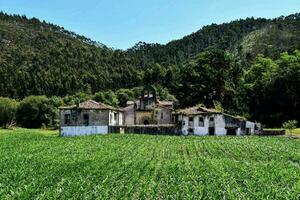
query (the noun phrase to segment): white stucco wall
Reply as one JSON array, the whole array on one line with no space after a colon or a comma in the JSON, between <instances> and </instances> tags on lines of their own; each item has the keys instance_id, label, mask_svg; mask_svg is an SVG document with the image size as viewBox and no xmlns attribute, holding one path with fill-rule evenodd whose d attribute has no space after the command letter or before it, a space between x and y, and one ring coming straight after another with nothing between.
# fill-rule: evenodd
<instances>
[{"instance_id":1,"label":"white stucco wall","mask_svg":"<svg viewBox=\"0 0 300 200\"><path fill-rule=\"evenodd\" d=\"M248 121L246 123L246 128L249 128L250 129L250 133L253 134L254 134L255 128L255 123Z\"/></svg>"},{"instance_id":2,"label":"white stucco wall","mask_svg":"<svg viewBox=\"0 0 300 200\"><path fill-rule=\"evenodd\" d=\"M183 135L188 135L188 130L192 128L194 131L194 135L203 136L208 135L209 131L209 127L210 119L212 116L214 119L215 135L218 136L223 136L227 134L227 130L225 128L225 121L223 115L218 115L214 114L216 115L204 116L198 116L200 115L193 116L193 124L194 125L190 126L189 121L189 117L187 116L179 116L179 118L177 119L184 121L184 126L182 127L182 131ZM204 126L202 127L199 126L199 117L203 117L204 119Z\"/></svg>"},{"instance_id":3,"label":"white stucco wall","mask_svg":"<svg viewBox=\"0 0 300 200\"><path fill-rule=\"evenodd\" d=\"M108 132L108 126L74 126L72 127L61 127L60 131L60 135L63 136L75 136L88 135L103 134L107 134Z\"/></svg>"},{"instance_id":4,"label":"white stucco wall","mask_svg":"<svg viewBox=\"0 0 300 200\"><path fill-rule=\"evenodd\" d=\"M189 129L193 129L193 134L199 136L203 136L208 135L209 131L210 123L215 126L215 135L218 136L223 136L227 135L226 123L225 120L224 115L220 114L215 114L211 115L207 115L201 116L202 115L190 116L193 117L193 124L189 124L189 118L188 116L180 115L178 116L178 120L184 122L184 125L182 127L182 134L184 135L188 135L189 133ZM246 123L246 127L251 129L251 134L253 134L255 130L255 123L247 121ZM244 134L241 128L242 127L240 127L236 129L236 135L242 135ZM199 117L203 117L204 119L204 126L199 126ZM214 122L210 122L210 121L211 116L212 117L214 118Z\"/></svg>"},{"instance_id":5,"label":"white stucco wall","mask_svg":"<svg viewBox=\"0 0 300 200\"><path fill-rule=\"evenodd\" d=\"M117 124L117 120L114 115L115 115L116 112L112 111L109 111L109 125L116 125Z\"/></svg>"},{"instance_id":6,"label":"white stucco wall","mask_svg":"<svg viewBox=\"0 0 300 200\"><path fill-rule=\"evenodd\" d=\"M125 124L122 122L124 122L123 117L124 119L124 114L121 112L113 111L109 111L109 125L112 126L117 125L121 125Z\"/></svg>"},{"instance_id":7,"label":"white stucco wall","mask_svg":"<svg viewBox=\"0 0 300 200\"><path fill-rule=\"evenodd\" d=\"M223 136L227 135L227 130L225 128L215 127L215 135L218 136Z\"/></svg>"},{"instance_id":8,"label":"white stucco wall","mask_svg":"<svg viewBox=\"0 0 300 200\"><path fill-rule=\"evenodd\" d=\"M124 118L124 114L121 112L119 112L119 125L123 125L124 123L123 124L124 120L123 121Z\"/></svg>"},{"instance_id":9,"label":"white stucco wall","mask_svg":"<svg viewBox=\"0 0 300 200\"><path fill-rule=\"evenodd\" d=\"M226 126L224 116L219 114L216 114L210 117L214 117L215 121L215 125L216 129L219 128L223 128L223 129L218 129L222 132L219 133L222 135L224 130L222 130L225 129L225 133L226 135L226 131L225 126Z\"/></svg>"},{"instance_id":10,"label":"white stucco wall","mask_svg":"<svg viewBox=\"0 0 300 200\"><path fill-rule=\"evenodd\" d=\"M208 135L208 128L206 127L195 127L194 130L194 135L200 136L204 136Z\"/></svg>"},{"instance_id":11,"label":"white stucco wall","mask_svg":"<svg viewBox=\"0 0 300 200\"><path fill-rule=\"evenodd\" d=\"M239 136L243 134L242 133L241 128L239 128L235 131L237 131L237 135Z\"/></svg>"}]
</instances>

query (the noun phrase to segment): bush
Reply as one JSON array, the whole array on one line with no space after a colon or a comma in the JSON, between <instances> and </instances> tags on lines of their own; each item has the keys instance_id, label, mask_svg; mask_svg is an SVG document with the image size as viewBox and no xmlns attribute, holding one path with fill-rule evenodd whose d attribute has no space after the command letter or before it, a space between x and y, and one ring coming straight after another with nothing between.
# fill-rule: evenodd
<instances>
[{"instance_id":1,"label":"bush","mask_svg":"<svg viewBox=\"0 0 300 200\"><path fill-rule=\"evenodd\" d=\"M111 90L104 92L99 92L97 93L93 96L93 100L113 106L118 106L119 104L118 98L116 94L112 91Z\"/></svg>"},{"instance_id":2,"label":"bush","mask_svg":"<svg viewBox=\"0 0 300 200\"><path fill-rule=\"evenodd\" d=\"M8 128L14 125L15 125L16 114L18 106L18 102L12 99L8 98L0 97L0 126Z\"/></svg>"},{"instance_id":3,"label":"bush","mask_svg":"<svg viewBox=\"0 0 300 200\"><path fill-rule=\"evenodd\" d=\"M287 130L288 130L291 135L292 135L292 132L295 128L296 130L297 124L298 122L295 120L290 120L288 121L284 123L283 123L282 127Z\"/></svg>"},{"instance_id":4,"label":"bush","mask_svg":"<svg viewBox=\"0 0 300 200\"><path fill-rule=\"evenodd\" d=\"M62 105L62 101L60 98L56 97L52 97L49 99L45 96L31 96L27 97L21 101L17 111L17 122L22 126L28 128L39 128L43 125L49 127L49 126L54 127L52 126L57 127L58 125L58 106Z\"/></svg>"},{"instance_id":5,"label":"bush","mask_svg":"<svg viewBox=\"0 0 300 200\"><path fill-rule=\"evenodd\" d=\"M133 90L127 89L121 89L116 92L117 98L119 102L119 106L124 107L126 106L127 101L136 99L134 98L135 94L134 94Z\"/></svg>"}]
</instances>

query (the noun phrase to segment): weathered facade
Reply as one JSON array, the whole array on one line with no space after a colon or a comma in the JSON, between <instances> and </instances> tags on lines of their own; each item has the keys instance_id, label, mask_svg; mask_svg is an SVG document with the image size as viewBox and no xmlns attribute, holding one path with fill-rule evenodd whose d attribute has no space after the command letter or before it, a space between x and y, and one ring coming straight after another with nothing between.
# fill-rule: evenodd
<instances>
[{"instance_id":1,"label":"weathered facade","mask_svg":"<svg viewBox=\"0 0 300 200\"><path fill-rule=\"evenodd\" d=\"M77 105L69 106L60 108L61 121L60 136L67 136L85 135L96 134L119 133L153 134L184 135L196 135L200 136L213 135L219 136L232 135L249 135L258 134L260 130L260 124L248 121L242 118L233 116L213 109L208 109L204 107L197 106L184 109L174 110L172 101L160 101L156 96L155 90L151 87L146 87L138 100L132 101L128 101L126 107L122 109L117 108L90 100L81 103Z\"/></svg>"},{"instance_id":2,"label":"weathered facade","mask_svg":"<svg viewBox=\"0 0 300 200\"><path fill-rule=\"evenodd\" d=\"M183 109L179 110L173 113L176 121L181 127L181 133L184 135L197 135L201 136L212 135L220 136L229 135L243 135L248 134L248 135L257 133L259 126L252 122L246 121L245 119L229 115L212 109L208 109L203 107L196 106L191 108Z\"/></svg>"},{"instance_id":3,"label":"weathered facade","mask_svg":"<svg viewBox=\"0 0 300 200\"><path fill-rule=\"evenodd\" d=\"M77 105L69 106L60 108L60 135L63 136L84 135L97 134L107 134L110 126L119 125L123 125L124 121L124 115L122 110L100 103L96 102L92 100L88 100Z\"/></svg>"},{"instance_id":4,"label":"weathered facade","mask_svg":"<svg viewBox=\"0 0 300 200\"><path fill-rule=\"evenodd\" d=\"M149 87L142 92L140 99L133 101L131 101L127 102L127 107L124 108L125 121L125 125L155 125L172 124L172 120L173 102L171 101L161 101L157 99L155 90L153 88Z\"/></svg>"}]
</instances>

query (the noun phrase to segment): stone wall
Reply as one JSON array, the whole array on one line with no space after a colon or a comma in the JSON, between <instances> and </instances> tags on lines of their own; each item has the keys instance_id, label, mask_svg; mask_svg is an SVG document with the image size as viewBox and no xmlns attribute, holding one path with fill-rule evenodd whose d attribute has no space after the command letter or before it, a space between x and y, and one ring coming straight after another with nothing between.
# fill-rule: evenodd
<instances>
[{"instance_id":1,"label":"stone wall","mask_svg":"<svg viewBox=\"0 0 300 200\"><path fill-rule=\"evenodd\" d=\"M137 110L135 113L135 124L144 125L144 124L147 119L148 123L148 124L152 124L154 123L153 120L153 112L151 111L143 111Z\"/></svg>"},{"instance_id":2,"label":"stone wall","mask_svg":"<svg viewBox=\"0 0 300 200\"><path fill-rule=\"evenodd\" d=\"M261 131L260 135L265 136L270 136L285 135L286 134L285 130L265 130Z\"/></svg>"},{"instance_id":3,"label":"stone wall","mask_svg":"<svg viewBox=\"0 0 300 200\"><path fill-rule=\"evenodd\" d=\"M124 117L125 119L124 124L127 125L134 125L134 105L130 105L125 108L124 109Z\"/></svg>"},{"instance_id":4,"label":"stone wall","mask_svg":"<svg viewBox=\"0 0 300 200\"><path fill-rule=\"evenodd\" d=\"M159 107L154 110L154 117L158 125L159 124L171 124L172 122L171 112L173 112L170 109L161 107Z\"/></svg>"},{"instance_id":5,"label":"stone wall","mask_svg":"<svg viewBox=\"0 0 300 200\"><path fill-rule=\"evenodd\" d=\"M109 111L107 110L61 110L60 113L61 117L60 118L60 123L61 127L64 126L85 126L87 125L84 118L85 115L88 115L89 120L88 121L88 126L99 126L108 125L109 123ZM68 114L70 118L69 123L67 124L65 124L65 120L66 114Z\"/></svg>"},{"instance_id":6,"label":"stone wall","mask_svg":"<svg viewBox=\"0 0 300 200\"><path fill-rule=\"evenodd\" d=\"M109 129L109 133L117 133L136 134L141 134L160 135L181 135L181 129L179 126L173 125L136 125L132 126L110 126Z\"/></svg>"}]
</instances>

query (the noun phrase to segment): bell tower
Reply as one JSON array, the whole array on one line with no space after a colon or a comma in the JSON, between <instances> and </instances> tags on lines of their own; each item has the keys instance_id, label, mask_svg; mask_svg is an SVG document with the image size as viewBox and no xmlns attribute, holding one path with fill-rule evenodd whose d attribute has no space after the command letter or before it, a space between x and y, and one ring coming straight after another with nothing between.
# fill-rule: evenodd
<instances>
[{"instance_id":1,"label":"bell tower","mask_svg":"<svg viewBox=\"0 0 300 200\"><path fill-rule=\"evenodd\" d=\"M140 103L140 110L149 110L153 109L155 105L157 102L156 94L156 90L151 86L147 85L149 86L145 86L141 94Z\"/></svg>"}]
</instances>

